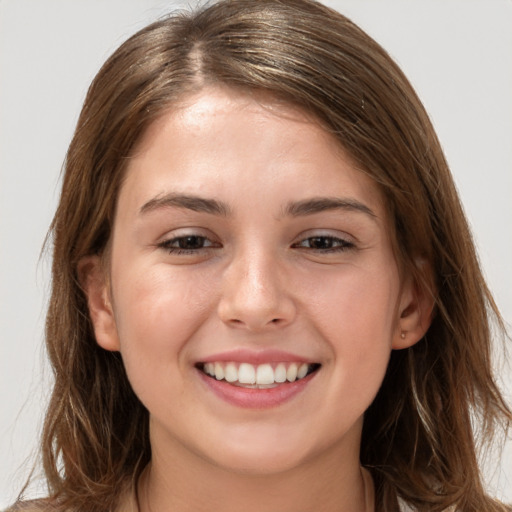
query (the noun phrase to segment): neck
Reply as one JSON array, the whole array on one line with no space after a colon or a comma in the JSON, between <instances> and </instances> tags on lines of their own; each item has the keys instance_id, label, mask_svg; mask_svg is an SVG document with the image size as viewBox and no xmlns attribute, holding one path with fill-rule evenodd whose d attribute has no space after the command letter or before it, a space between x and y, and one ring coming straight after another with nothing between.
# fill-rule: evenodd
<instances>
[{"instance_id":1,"label":"neck","mask_svg":"<svg viewBox=\"0 0 512 512\"><path fill-rule=\"evenodd\" d=\"M338 512L342 511L359 512L373 511L373 491L370 478L360 468L357 453L348 453L342 449L336 450L331 449L291 469L277 473L258 474L227 470L190 453L180 453L180 449L174 445L171 455L165 456L161 453L154 453L151 464L147 467L139 484L139 512L204 512L214 510L226 512L251 512L274 511L286 512L307 511Z\"/></svg>"}]
</instances>

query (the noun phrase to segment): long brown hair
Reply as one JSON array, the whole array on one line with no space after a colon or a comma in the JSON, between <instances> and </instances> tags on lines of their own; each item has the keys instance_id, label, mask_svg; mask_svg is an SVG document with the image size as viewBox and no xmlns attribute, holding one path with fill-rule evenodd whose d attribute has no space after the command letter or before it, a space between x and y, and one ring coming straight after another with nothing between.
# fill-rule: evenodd
<instances>
[{"instance_id":1,"label":"long brown hair","mask_svg":"<svg viewBox=\"0 0 512 512\"><path fill-rule=\"evenodd\" d=\"M396 511L398 497L422 511L440 511L452 506L461 511L505 510L502 506L486 496L479 474L473 425L478 424L483 439L490 439L497 425L507 426L512 416L494 382L491 367L491 326L504 332L500 316L483 279L472 240L443 152L424 108L403 73L380 46L344 16L312 0L224 0L190 14L174 14L147 27L126 41L106 62L91 85L67 155L61 199L50 231L53 245L53 282L46 329L46 344L56 379L44 426L42 456L52 505L58 510L97 512L114 509L121 491L135 480L151 457L148 430L148 413L131 390L119 354L105 351L96 345L85 298L77 277L77 263L86 255L104 253L109 241L118 192L131 150L150 124L186 95L210 83L267 92L312 114L336 138L361 169L378 183L386 198L395 232L397 260L404 271L435 295L436 311L430 328L423 340L409 349L393 352L383 385L365 417L361 450L361 463L371 470L376 484L378 511ZM424 268L430 268L431 277L424 276ZM418 258L427 263L418 267Z\"/></svg>"}]
</instances>

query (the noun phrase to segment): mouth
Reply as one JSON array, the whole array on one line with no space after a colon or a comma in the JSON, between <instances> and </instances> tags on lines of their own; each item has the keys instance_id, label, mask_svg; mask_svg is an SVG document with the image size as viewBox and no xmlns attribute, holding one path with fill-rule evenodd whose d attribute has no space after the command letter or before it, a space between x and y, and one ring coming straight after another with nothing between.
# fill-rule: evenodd
<instances>
[{"instance_id":1,"label":"mouth","mask_svg":"<svg viewBox=\"0 0 512 512\"><path fill-rule=\"evenodd\" d=\"M196 368L209 378L229 384L233 386L248 389L270 389L289 385L306 378L317 371L321 365L316 363L276 362L255 365L245 362L229 362L219 361L215 362L197 363Z\"/></svg>"}]
</instances>

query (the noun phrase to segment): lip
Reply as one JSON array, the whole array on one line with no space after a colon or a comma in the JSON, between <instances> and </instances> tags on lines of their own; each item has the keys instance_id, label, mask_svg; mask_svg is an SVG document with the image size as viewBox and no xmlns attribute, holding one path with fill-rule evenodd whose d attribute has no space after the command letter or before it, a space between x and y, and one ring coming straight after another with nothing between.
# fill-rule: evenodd
<instances>
[{"instance_id":1,"label":"lip","mask_svg":"<svg viewBox=\"0 0 512 512\"><path fill-rule=\"evenodd\" d=\"M264 349L266 350L256 351L244 349L239 349L218 353L201 359L198 363L230 362L245 363L256 365L268 363L290 362L301 363L312 363L317 362L310 359L293 354L285 351Z\"/></svg>"},{"instance_id":2,"label":"lip","mask_svg":"<svg viewBox=\"0 0 512 512\"><path fill-rule=\"evenodd\" d=\"M258 389L254 388L246 388L233 385L224 380L217 380L207 375L201 370L196 367L196 371L202 383L212 392L218 397L224 401L239 408L252 409L267 409L280 406L291 400L296 396L304 391L318 373L318 370L297 381L284 383L273 388Z\"/></svg>"}]
</instances>

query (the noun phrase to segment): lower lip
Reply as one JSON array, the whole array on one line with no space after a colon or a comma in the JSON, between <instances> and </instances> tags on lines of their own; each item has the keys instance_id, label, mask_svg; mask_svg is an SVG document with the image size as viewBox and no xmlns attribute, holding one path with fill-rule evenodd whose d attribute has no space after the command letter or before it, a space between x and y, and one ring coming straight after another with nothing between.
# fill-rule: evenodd
<instances>
[{"instance_id":1,"label":"lower lip","mask_svg":"<svg viewBox=\"0 0 512 512\"><path fill-rule=\"evenodd\" d=\"M200 377L210 390L223 400L235 406L243 408L262 409L276 407L281 405L289 401L304 390L315 376L318 370L299 380L289 383L284 383L273 388L259 389L241 387L230 384L223 380L217 380L204 374L201 370L197 370Z\"/></svg>"}]
</instances>

